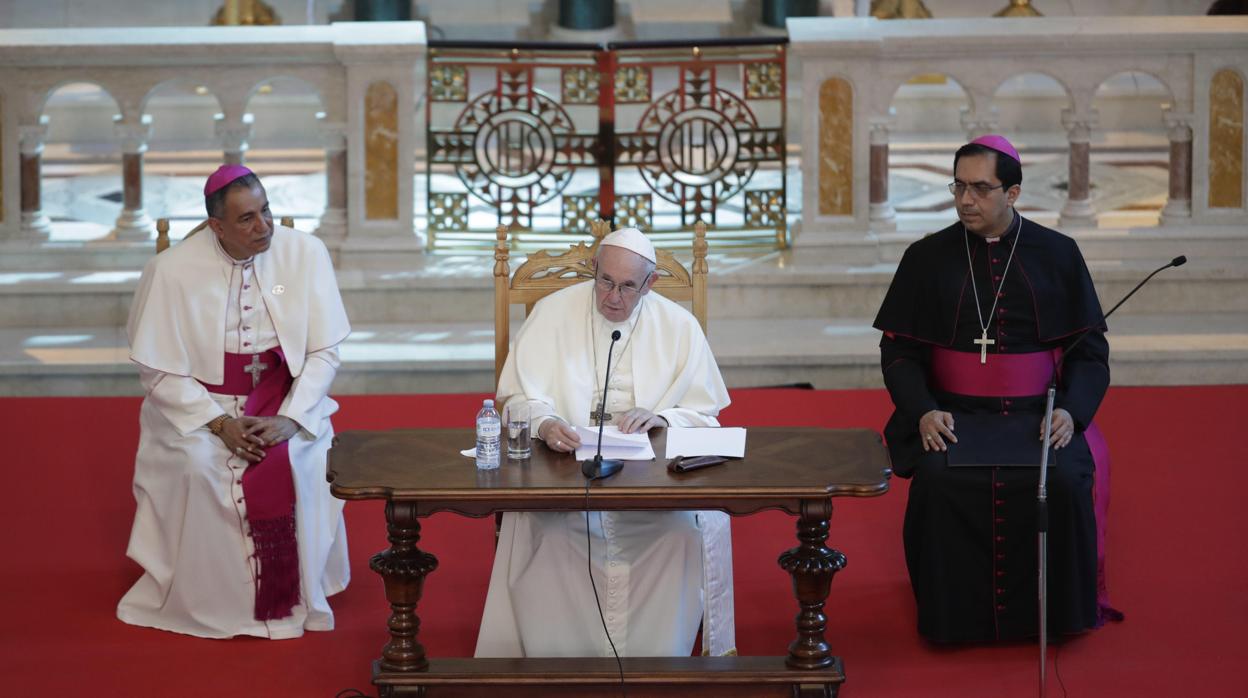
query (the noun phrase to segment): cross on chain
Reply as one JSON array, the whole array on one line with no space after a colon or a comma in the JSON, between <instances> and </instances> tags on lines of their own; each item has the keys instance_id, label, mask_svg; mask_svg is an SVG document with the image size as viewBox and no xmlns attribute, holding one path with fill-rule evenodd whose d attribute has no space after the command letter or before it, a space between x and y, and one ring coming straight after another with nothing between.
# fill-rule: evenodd
<instances>
[{"instance_id":1,"label":"cross on chain","mask_svg":"<svg viewBox=\"0 0 1248 698\"><path fill-rule=\"evenodd\" d=\"M981 332L981 338L973 340L973 343L980 345L981 349L981 364L986 364L987 349L989 345L995 345L997 340L989 339L987 337L987 330L983 329Z\"/></svg>"},{"instance_id":2,"label":"cross on chain","mask_svg":"<svg viewBox=\"0 0 1248 698\"><path fill-rule=\"evenodd\" d=\"M613 414L597 410L595 410L590 412L590 418L592 426L597 426L605 422L610 422L613 418Z\"/></svg>"},{"instance_id":3,"label":"cross on chain","mask_svg":"<svg viewBox=\"0 0 1248 698\"><path fill-rule=\"evenodd\" d=\"M253 353L251 363L243 368L243 371L251 375L253 385L253 389L257 387L262 373L269 368L268 364L260 362L260 355Z\"/></svg>"}]
</instances>

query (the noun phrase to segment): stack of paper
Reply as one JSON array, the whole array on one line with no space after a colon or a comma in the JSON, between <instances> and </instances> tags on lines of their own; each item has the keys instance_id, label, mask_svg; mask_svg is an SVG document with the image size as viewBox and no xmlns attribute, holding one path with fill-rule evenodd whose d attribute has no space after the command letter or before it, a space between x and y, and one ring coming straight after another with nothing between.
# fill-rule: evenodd
<instances>
[{"instance_id":1,"label":"stack of paper","mask_svg":"<svg viewBox=\"0 0 1248 698\"><path fill-rule=\"evenodd\" d=\"M699 428L669 427L667 431L666 458L706 456L719 456L741 458L745 454L746 428Z\"/></svg>"},{"instance_id":2,"label":"stack of paper","mask_svg":"<svg viewBox=\"0 0 1248 698\"><path fill-rule=\"evenodd\" d=\"M607 424L602 430L602 447L601 454L604 459L637 460L653 460L655 455L646 432L627 434L621 432L617 426ZM576 452L576 458L580 460L592 459L597 454L598 432L597 427L586 427L576 426L576 431L581 440L581 445Z\"/></svg>"}]
</instances>

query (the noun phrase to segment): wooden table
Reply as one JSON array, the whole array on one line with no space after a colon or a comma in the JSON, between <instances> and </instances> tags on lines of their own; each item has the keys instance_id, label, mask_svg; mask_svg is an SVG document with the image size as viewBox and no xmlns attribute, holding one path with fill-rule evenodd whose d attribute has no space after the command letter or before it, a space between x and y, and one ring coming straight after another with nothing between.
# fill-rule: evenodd
<instances>
[{"instance_id":1,"label":"wooden table","mask_svg":"<svg viewBox=\"0 0 1248 698\"><path fill-rule=\"evenodd\" d=\"M618 475L590 487L590 507L595 510L721 510L738 516L776 508L797 516L797 546L781 553L778 564L792 576L797 605L796 636L784 657L712 657L622 658L629 696L832 696L845 678L839 658L833 656L824 636L826 620L823 610L833 577L847 563L844 554L825 546L835 496L875 497L888 490L889 463L879 435L872 431L801 428L751 428L744 459L675 476L665 470L665 432L659 428L650 433L658 461L628 462ZM535 440L531 460L505 461L498 471L478 471L459 451L473 444L473 432L463 429L341 433L329 454L328 475L333 495L346 500L385 499L390 548L372 557L369 567L382 576L392 612L388 622L390 638L373 666L373 680L384 696L592 696L617 694L619 678L614 658L430 659L418 640L419 620L416 612L425 577L439 565L435 556L419 549L420 518L444 510L478 518L502 511L584 511L586 483L572 454L557 454Z\"/></svg>"}]
</instances>

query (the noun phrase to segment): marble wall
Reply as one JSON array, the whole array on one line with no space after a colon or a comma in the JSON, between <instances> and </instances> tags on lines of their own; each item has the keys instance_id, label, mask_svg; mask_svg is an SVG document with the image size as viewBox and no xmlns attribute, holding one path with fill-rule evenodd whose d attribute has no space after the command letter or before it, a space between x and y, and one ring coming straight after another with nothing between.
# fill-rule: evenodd
<instances>
[{"instance_id":1,"label":"marble wall","mask_svg":"<svg viewBox=\"0 0 1248 698\"><path fill-rule=\"evenodd\" d=\"M1118 100L1125 104L1124 124L1136 124L1170 153L1169 196L1162 214L1162 225L1220 224L1248 212L1242 208L1211 211L1208 206L1208 118L1209 81L1218 68L1234 66L1243 74L1248 68L1248 17L1129 17L1095 18L1048 17L1027 19L939 19L904 21L817 18L789 19L790 54L797 59L801 95L818 95L828 79L844 79L853 95L852 126L838 136L852 156L850 216L830 212L823 159L802 161L802 181L819 183L804 187L801 229L795 246L831 244L880 232L869 217L870 173L869 147L887 144L894 118L897 93L917 75L940 73L952 79L947 85L921 85L916 88L964 94L957 108L956 140L968 139L1008 127L1003 112L1011 97L1003 87L1028 74L1048 75L1059 87L1054 95L1043 97L1061 125L1051 125L1043 140L1053 145L1098 142L1105 130L1118 127L1112 107ZM836 152L821 112L803 108L800 143L820 143L820 152ZM912 121L939 118L939 113L915 109ZM943 123L950 122L955 107L949 104ZM1095 225L1095 216L1088 216L1085 223Z\"/></svg>"},{"instance_id":2,"label":"marble wall","mask_svg":"<svg viewBox=\"0 0 1248 698\"><path fill-rule=\"evenodd\" d=\"M6 216L0 215L0 242L46 242L49 231L41 203L41 158L46 142L72 138L71 148L87 148L132 174L125 183L124 208L114 239L148 240L151 222L141 213L143 156L153 142L220 151L223 162L243 162L253 140L267 147L323 147L331 175L325 179L328 205L317 229L326 235L363 220L365 212L387 224L360 231L375 245L379 238L394 238L400 246L419 245L411 221L417 117L417 76L423 68L426 42L421 24L373 22L294 27L204 27L171 32L154 28L0 30L0 147L0 191ZM364 154L375 143L372 165L373 188L365 185ZM366 87L380 80L390 83L389 92L366 94ZM183 126L195 132L185 141ZM347 235L334 244L351 245Z\"/></svg>"}]
</instances>

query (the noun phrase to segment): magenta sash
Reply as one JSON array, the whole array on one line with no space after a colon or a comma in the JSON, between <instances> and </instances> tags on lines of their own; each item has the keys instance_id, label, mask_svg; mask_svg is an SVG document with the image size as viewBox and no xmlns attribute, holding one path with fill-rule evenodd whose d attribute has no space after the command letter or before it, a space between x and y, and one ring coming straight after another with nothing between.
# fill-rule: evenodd
<instances>
[{"instance_id":1,"label":"magenta sash","mask_svg":"<svg viewBox=\"0 0 1248 698\"><path fill-rule=\"evenodd\" d=\"M200 381L209 392L219 394L241 396L249 395L253 389L253 381L250 373L245 370L253 361L253 357L258 357L258 361L266 368L260 373L261 377L267 376L269 370L274 369L284 360L279 348L263 352L259 354L242 354L224 353L224 381L220 384L207 384Z\"/></svg>"},{"instance_id":2,"label":"magenta sash","mask_svg":"<svg viewBox=\"0 0 1248 698\"><path fill-rule=\"evenodd\" d=\"M1040 396L1045 394L1055 366L1061 357L1061 349L1023 354L990 354L987 363L980 363L980 352L960 352L936 346L932 348L932 386L944 392L975 397L1013 397ZM1121 620L1122 614L1110 606L1105 576L1106 527L1110 497L1110 457L1107 443L1095 423L1090 423L1083 433L1094 462L1093 500L1096 525L1097 563L1097 600L1101 622L1107 619Z\"/></svg>"},{"instance_id":3,"label":"magenta sash","mask_svg":"<svg viewBox=\"0 0 1248 698\"><path fill-rule=\"evenodd\" d=\"M991 354L986 364L981 364L979 352L961 352L933 346L932 353L932 374L934 387L945 392L971 396L990 397L1015 397L1044 395L1056 361L1056 355L1050 352L1038 352L1023 354Z\"/></svg>"},{"instance_id":4,"label":"magenta sash","mask_svg":"<svg viewBox=\"0 0 1248 698\"><path fill-rule=\"evenodd\" d=\"M295 511L295 492L287 442L265 447L265 458L248 466L242 477L242 485L257 567L254 618L261 621L274 620L290 616L293 608L299 602L300 586ZM247 395L243 416L267 417L276 415L293 382L281 347L259 354L261 363L268 364L258 383L252 388L252 377L242 369L251 364L253 355L225 354L225 381L219 385L204 385L210 392L232 395Z\"/></svg>"}]
</instances>

